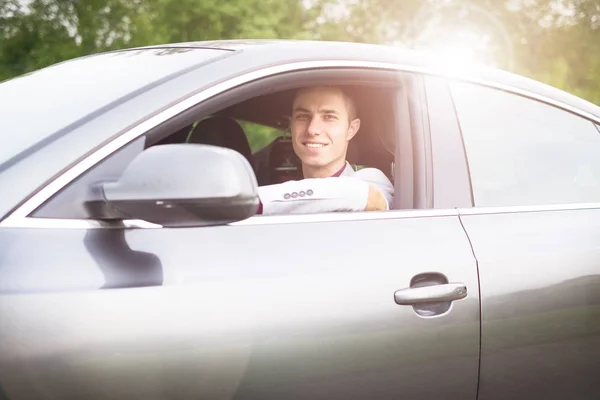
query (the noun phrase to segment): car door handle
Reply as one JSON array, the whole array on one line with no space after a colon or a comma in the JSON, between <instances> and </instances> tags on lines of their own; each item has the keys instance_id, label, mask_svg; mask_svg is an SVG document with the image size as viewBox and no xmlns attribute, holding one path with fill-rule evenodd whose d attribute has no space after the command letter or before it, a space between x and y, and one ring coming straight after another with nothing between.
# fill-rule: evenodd
<instances>
[{"instance_id":1,"label":"car door handle","mask_svg":"<svg viewBox=\"0 0 600 400\"><path fill-rule=\"evenodd\" d=\"M440 302L447 302L461 299L466 297L467 293L467 287L461 283L448 283L446 284L435 285L429 286L408 288L399 290L394 293L395 302L400 305L413 305L425 303Z\"/></svg>"}]
</instances>

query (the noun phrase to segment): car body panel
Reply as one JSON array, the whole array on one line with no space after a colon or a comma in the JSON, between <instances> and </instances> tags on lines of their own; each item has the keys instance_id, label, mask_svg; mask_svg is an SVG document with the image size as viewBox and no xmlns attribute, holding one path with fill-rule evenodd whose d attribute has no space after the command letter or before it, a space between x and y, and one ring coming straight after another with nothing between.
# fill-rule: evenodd
<instances>
[{"instance_id":1,"label":"car body panel","mask_svg":"<svg viewBox=\"0 0 600 400\"><path fill-rule=\"evenodd\" d=\"M479 400L544 398L549 399L590 399L600 392L600 382L597 378L600 371L600 249L598 243L600 210L590 205L590 208L572 209L524 210L520 211L481 209L461 210L461 220L470 238L479 267L482 300L482 341L480 387Z\"/></svg>"},{"instance_id":2,"label":"car body panel","mask_svg":"<svg viewBox=\"0 0 600 400\"><path fill-rule=\"evenodd\" d=\"M9 398L20 399L38 396L68 398L127 398L134 397L191 398L388 398L392 397L433 398L451 394L458 398L476 399L479 347L479 294L475 261L458 217L397 211L375 220L333 221L291 223L278 217L254 217L237 226L175 229L97 229L88 230L0 229L0 242L6 245L0 270L0 338L0 383ZM433 317L419 317L411 307L394 303L394 291L408 287L413 276L426 272L440 272L453 282L462 282L468 287L468 298L454 302L447 313Z\"/></svg>"},{"instance_id":3,"label":"car body panel","mask_svg":"<svg viewBox=\"0 0 600 400\"><path fill-rule=\"evenodd\" d=\"M0 172L13 163L12 158L24 158L26 151L32 151L52 138L47 135L60 134L62 130L68 130L113 108L115 104L122 103L136 95L186 72L231 53L226 51L212 50L197 51L192 49L151 49L98 54L56 64L7 81L0 85L0 108L5 114L0 120L0 130L9 132L18 127L19 133L0 150ZM35 118L31 118L31 111L35 109Z\"/></svg>"}]
</instances>

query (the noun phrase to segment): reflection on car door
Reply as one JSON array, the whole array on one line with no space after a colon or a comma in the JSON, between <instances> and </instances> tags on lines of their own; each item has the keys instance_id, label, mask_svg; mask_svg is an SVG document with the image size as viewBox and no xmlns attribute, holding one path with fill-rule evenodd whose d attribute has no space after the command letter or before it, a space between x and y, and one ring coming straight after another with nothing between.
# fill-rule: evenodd
<instances>
[{"instance_id":1,"label":"reflection on car door","mask_svg":"<svg viewBox=\"0 0 600 400\"><path fill-rule=\"evenodd\" d=\"M67 229L59 230L6 228L1 234L10 236L12 244L3 256L0 337L0 383L9 399L32 398L195 398L214 399L347 398L476 399L479 352L479 304L476 266L470 245L457 216L438 211L399 211L383 214L325 215L309 217L256 217L232 226L176 229ZM445 313L445 304L427 304L416 307L395 304L394 292L407 287L440 283L441 278L466 285L468 297L455 301Z\"/></svg>"}]
</instances>

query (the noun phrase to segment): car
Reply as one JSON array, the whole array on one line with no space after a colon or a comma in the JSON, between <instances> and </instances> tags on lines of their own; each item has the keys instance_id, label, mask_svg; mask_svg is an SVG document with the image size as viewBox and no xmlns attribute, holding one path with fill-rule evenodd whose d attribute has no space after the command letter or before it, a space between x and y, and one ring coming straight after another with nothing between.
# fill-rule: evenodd
<instances>
[{"instance_id":1,"label":"car","mask_svg":"<svg viewBox=\"0 0 600 400\"><path fill-rule=\"evenodd\" d=\"M489 67L454 64L420 52L381 45L291 40L223 40L150 46L99 53L62 62L3 82L0 86L0 352L0 398L12 399L309 399L592 399L600 392L600 106L529 78ZM387 211L329 212L286 215L256 215L259 187L303 178L289 138L288 125L294 90L311 85L343 85L355 95L362 124L347 153L353 168L378 167L394 184L394 202ZM199 128L204 120L213 121L207 131Z\"/></svg>"}]
</instances>

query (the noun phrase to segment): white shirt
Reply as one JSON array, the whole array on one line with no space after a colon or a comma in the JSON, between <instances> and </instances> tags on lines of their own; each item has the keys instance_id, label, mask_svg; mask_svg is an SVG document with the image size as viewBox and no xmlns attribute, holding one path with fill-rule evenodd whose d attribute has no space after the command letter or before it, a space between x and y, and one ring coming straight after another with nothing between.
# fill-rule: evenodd
<instances>
[{"instance_id":1,"label":"white shirt","mask_svg":"<svg viewBox=\"0 0 600 400\"><path fill-rule=\"evenodd\" d=\"M342 211L362 211L366 208L369 191L369 185L373 186L380 191L386 201L386 209L389 209L393 199L394 189L392 184L382 171L374 168L366 168L355 172L347 161L346 165L339 177L319 178L310 178L259 187L259 197L262 202L262 215L295 214L316 213Z\"/></svg>"}]
</instances>

